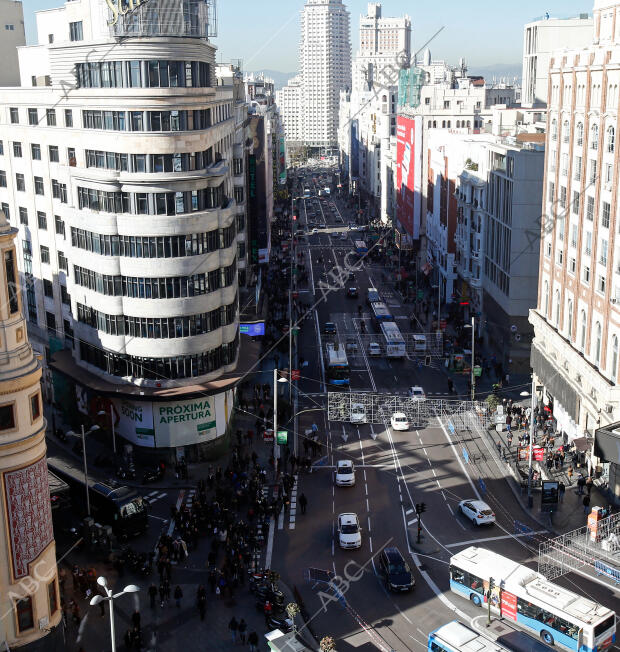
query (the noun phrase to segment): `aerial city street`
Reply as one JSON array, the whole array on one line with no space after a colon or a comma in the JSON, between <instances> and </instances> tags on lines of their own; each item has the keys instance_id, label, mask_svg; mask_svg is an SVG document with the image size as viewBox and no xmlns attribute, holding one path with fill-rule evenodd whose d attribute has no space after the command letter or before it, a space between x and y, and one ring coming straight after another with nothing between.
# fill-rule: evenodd
<instances>
[{"instance_id":1,"label":"aerial city street","mask_svg":"<svg viewBox=\"0 0 620 652\"><path fill-rule=\"evenodd\" d=\"M533 1L477 12L447 0L432 12L400 1L301 0L297 3L188 0L0 0L0 288L0 651L55 652L272 650L276 652L520 652L620 650L616 631L620 589L620 262L616 131L620 126L620 0L553 1L541 17Z\"/></svg>"}]
</instances>

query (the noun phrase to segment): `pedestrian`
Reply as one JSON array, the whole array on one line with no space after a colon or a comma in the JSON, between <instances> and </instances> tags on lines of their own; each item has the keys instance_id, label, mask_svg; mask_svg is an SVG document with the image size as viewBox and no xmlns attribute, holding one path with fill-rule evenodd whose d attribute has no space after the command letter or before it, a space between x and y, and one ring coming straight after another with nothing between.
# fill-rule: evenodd
<instances>
[{"instance_id":1,"label":"pedestrian","mask_svg":"<svg viewBox=\"0 0 620 652\"><path fill-rule=\"evenodd\" d=\"M305 514L306 512L307 502L307 498L306 498L304 493L300 493L302 494L299 497L299 502L301 510L301 514Z\"/></svg>"},{"instance_id":2,"label":"pedestrian","mask_svg":"<svg viewBox=\"0 0 620 652\"><path fill-rule=\"evenodd\" d=\"M572 466L570 466L567 470L567 474L569 485L572 485L572 477L574 472Z\"/></svg>"},{"instance_id":3,"label":"pedestrian","mask_svg":"<svg viewBox=\"0 0 620 652\"><path fill-rule=\"evenodd\" d=\"M585 486L588 494L590 497L593 486L593 478L589 475L585 482Z\"/></svg>"},{"instance_id":4,"label":"pedestrian","mask_svg":"<svg viewBox=\"0 0 620 652\"><path fill-rule=\"evenodd\" d=\"M257 647L259 640L258 635L256 631L252 631L249 635L248 637L248 641L250 648L250 652L257 652L258 648Z\"/></svg>"},{"instance_id":5,"label":"pedestrian","mask_svg":"<svg viewBox=\"0 0 620 652\"><path fill-rule=\"evenodd\" d=\"M586 481L582 474L580 473L578 478L577 481L578 491L578 495L583 495L584 493L584 489L586 482Z\"/></svg>"},{"instance_id":6,"label":"pedestrian","mask_svg":"<svg viewBox=\"0 0 620 652\"><path fill-rule=\"evenodd\" d=\"M239 622L238 626L238 630L240 638L241 643L245 645L246 641L246 638L247 624L243 618Z\"/></svg>"},{"instance_id":7,"label":"pedestrian","mask_svg":"<svg viewBox=\"0 0 620 652\"><path fill-rule=\"evenodd\" d=\"M590 503L590 496L588 495L584 495L583 501L582 501L584 509L584 513L586 513L589 511Z\"/></svg>"},{"instance_id":8,"label":"pedestrian","mask_svg":"<svg viewBox=\"0 0 620 652\"><path fill-rule=\"evenodd\" d=\"M229 623L228 627L230 632L231 632L231 636L233 644L236 644L236 639L239 626L239 625L235 617L233 616Z\"/></svg>"},{"instance_id":9,"label":"pedestrian","mask_svg":"<svg viewBox=\"0 0 620 652\"><path fill-rule=\"evenodd\" d=\"M140 631L141 627L141 617L140 613L138 609L135 609L132 615L132 625L134 629L135 630Z\"/></svg>"},{"instance_id":10,"label":"pedestrian","mask_svg":"<svg viewBox=\"0 0 620 652\"><path fill-rule=\"evenodd\" d=\"M564 496L566 489L565 484L561 481L560 480L558 487L558 492L559 502L563 502Z\"/></svg>"},{"instance_id":11,"label":"pedestrian","mask_svg":"<svg viewBox=\"0 0 620 652\"><path fill-rule=\"evenodd\" d=\"M496 444L497 452L498 450L498 455L502 456L501 455L501 451L502 447L500 440L498 440Z\"/></svg>"},{"instance_id":12,"label":"pedestrian","mask_svg":"<svg viewBox=\"0 0 620 652\"><path fill-rule=\"evenodd\" d=\"M182 588L178 585L177 585L174 592L174 596L177 608L180 608L181 604L181 600L183 596Z\"/></svg>"},{"instance_id":13,"label":"pedestrian","mask_svg":"<svg viewBox=\"0 0 620 652\"><path fill-rule=\"evenodd\" d=\"M153 583L152 582L148 590L148 594L150 599L150 605L151 609L154 609L158 590L155 584Z\"/></svg>"}]
</instances>

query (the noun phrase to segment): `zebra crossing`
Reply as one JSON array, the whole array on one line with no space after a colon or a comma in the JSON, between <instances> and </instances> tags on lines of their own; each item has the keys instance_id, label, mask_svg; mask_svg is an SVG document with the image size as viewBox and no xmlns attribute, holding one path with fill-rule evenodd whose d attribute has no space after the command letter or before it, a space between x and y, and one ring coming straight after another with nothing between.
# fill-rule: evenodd
<instances>
[{"instance_id":1,"label":"zebra crossing","mask_svg":"<svg viewBox=\"0 0 620 652\"><path fill-rule=\"evenodd\" d=\"M155 490L146 495L145 497L150 505L166 497L168 492L162 492L159 490Z\"/></svg>"}]
</instances>

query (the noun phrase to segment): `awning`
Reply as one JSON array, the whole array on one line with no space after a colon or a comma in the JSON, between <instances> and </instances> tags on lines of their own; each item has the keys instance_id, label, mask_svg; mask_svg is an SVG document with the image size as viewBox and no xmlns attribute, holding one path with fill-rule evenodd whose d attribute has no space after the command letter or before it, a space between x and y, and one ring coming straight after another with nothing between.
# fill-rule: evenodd
<instances>
[{"instance_id":1,"label":"awning","mask_svg":"<svg viewBox=\"0 0 620 652\"><path fill-rule=\"evenodd\" d=\"M591 450L592 446L592 439L585 437L576 438L571 442L579 452L587 452Z\"/></svg>"},{"instance_id":2,"label":"awning","mask_svg":"<svg viewBox=\"0 0 620 652\"><path fill-rule=\"evenodd\" d=\"M554 398L554 400L560 403L568 415L576 422L578 419L578 397L576 392L570 384L565 380L563 376L536 346L533 344L530 355L531 365L536 375L548 391Z\"/></svg>"},{"instance_id":3,"label":"awning","mask_svg":"<svg viewBox=\"0 0 620 652\"><path fill-rule=\"evenodd\" d=\"M600 428L595 431L595 441L594 452L595 456L604 461L613 463L620 464L620 423L616 423L603 428Z\"/></svg>"}]
</instances>

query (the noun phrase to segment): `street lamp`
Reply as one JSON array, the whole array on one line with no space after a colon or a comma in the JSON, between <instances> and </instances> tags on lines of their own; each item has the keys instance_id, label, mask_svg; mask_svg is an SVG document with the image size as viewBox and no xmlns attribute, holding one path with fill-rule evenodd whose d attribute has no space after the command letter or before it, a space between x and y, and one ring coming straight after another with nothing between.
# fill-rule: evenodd
<instances>
[{"instance_id":1,"label":"street lamp","mask_svg":"<svg viewBox=\"0 0 620 652\"><path fill-rule=\"evenodd\" d=\"M282 377L278 378L278 369L274 367L273 390L274 395L273 400L273 437L274 447L273 451L274 457L274 468L275 476L277 479L279 452L279 446L277 442L277 416L278 382L282 383L286 383L286 378Z\"/></svg>"},{"instance_id":2,"label":"street lamp","mask_svg":"<svg viewBox=\"0 0 620 652\"><path fill-rule=\"evenodd\" d=\"M100 429L101 428L95 423L89 430L85 432L83 424L81 427L82 451L83 455L84 474L86 497L87 509L87 516L91 516L90 504L90 500L88 480L88 473L86 451L86 434L89 434ZM65 433L69 436L78 436L75 432L71 431Z\"/></svg>"},{"instance_id":3,"label":"street lamp","mask_svg":"<svg viewBox=\"0 0 620 652\"><path fill-rule=\"evenodd\" d=\"M100 416L110 416L111 428L112 437L113 445L113 450L115 457L117 452L116 447L115 431L114 424L114 413L112 405L110 403L110 413L104 410L100 410L97 414Z\"/></svg>"},{"instance_id":4,"label":"street lamp","mask_svg":"<svg viewBox=\"0 0 620 652\"><path fill-rule=\"evenodd\" d=\"M528 458L529 462L528 477L528 507L532 507L533 503L532 492L533 466L533 446L535 427L535 411L536 405L535 382L533 377L532 379L532 385L531 394L526 391L521 392L519 396L526 397L531 396L530 430L529 437Z\"/></svg>"},{"instance_id":5,"label":"street lamp","mask_svg":"<svg viewBox=\"0 0 620 652\"><path fill-rule=\"evenodd\" d=\"M474 371L475 361L475 318L476 317L472 316L471 323L464 326L465 329L471 329L472 333L471 348L471 397L472 403L475 399L475 375Z\"/></svg>"},{"instance_id":6,"label":"street lamp","mask_svg":"<svg viewBox=\"0 0 620 652\"><path fill-rule=\"evenodd\" d=\"M97 580L97 584L102 588L106 595L104 596L99 594L90 599L90 606L95 606L104 601L109 602L110 620L111 646L112 652L116 652L115 630L114 623L114 614L113 605L115 600L126 594L139 592L140 588L136 585L131 584L126 586L121 592L114 594L112 590L108 588L106 577L100 576Z\"/></svg>"}]
</instances>

